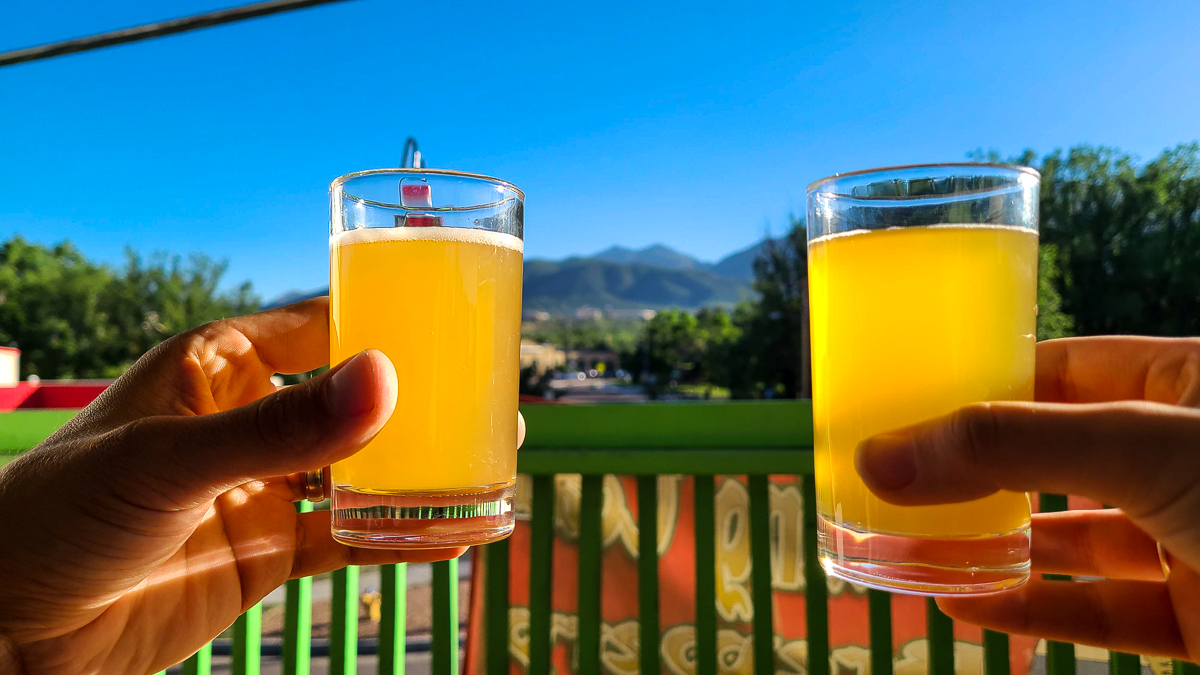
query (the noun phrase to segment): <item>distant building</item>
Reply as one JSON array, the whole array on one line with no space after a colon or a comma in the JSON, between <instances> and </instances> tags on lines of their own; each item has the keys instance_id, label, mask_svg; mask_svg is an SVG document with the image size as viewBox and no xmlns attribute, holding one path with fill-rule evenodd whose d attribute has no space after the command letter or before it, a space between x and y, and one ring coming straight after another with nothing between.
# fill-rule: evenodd
<instances>
[{"instance_id":1,"label":"distant building","mask_svg":"<svg viewBox=\"0 0 1200 675\"><path fill-rule=\"evenodd\" d=\"M534 368L537 373L541 374L558 368L566 363L566 356L563 350L552 344L543 344L528 340L522 340L520 344L520 369Z\"/></svg>"},{"instance_id":2,"label":"distant building","mask_svg":"<svg viewBox=\"0 0 1200 675\"><path fill-rule=\"evenodd\" d=\"M525 310L522 315L522 320L528 322L544 322L550 320L550 315L548 312L536 310Z\"/></svg>"},{"instance_id":3,"label":"distant building","mask_svg":"<svg viewBox=\"0 0 1200 675\"><path fill-rule=\"evenodd\" d=\"M565 361L573 370L588 371L596 368L598 364L603 363L610 367L614 366L618 358L617 352L610 350L570 350L565 353Z\"/></svg>"},{"instance_id":4,"label":"distant building","mask_svg":"<svg viewBox=\"0 0 1200 675\"><path fill-rule=\"evenodd\" d=\"M610 309L606 312L610 318L617 319L636 319L646 321L653 319L657 314L656 310L648 309Z\"/></svg>"},{"instance_id":5,"label":"distant building","mask_svg":"<svg viewBox=\"0 0 1200 675\"><path fill-rule=\"evenodd\" d=\"M8 347L0 347L0 387L11 387L16 385L19 381L19 373L20 353L19 349Z\"/></svg>"}]
</instances>

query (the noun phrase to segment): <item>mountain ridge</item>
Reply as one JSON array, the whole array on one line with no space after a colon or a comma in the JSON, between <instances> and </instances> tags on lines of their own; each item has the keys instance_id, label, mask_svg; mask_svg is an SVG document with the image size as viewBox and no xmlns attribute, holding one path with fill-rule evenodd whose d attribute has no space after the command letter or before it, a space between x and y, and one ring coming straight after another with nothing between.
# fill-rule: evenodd
<instances>
[{"instance_id":1,"label":"mountain ridge","mask_svg":"<svg viewBox=\"0 0 1200 675\"><path fill-rule=\"evenodd\" d=\"M659 309L676 307L690 309L714 305L730 305L752 296L753 263L767 243L766 239L712 263L702 261L662 244L654 244L637 250L615 245L590 256L576 256L558 260L532 258L524 262L523 306L527 310L568 312L582 306L619 309ZM282 294L265 305L272 307L326 294L327 288L314 291L293 291Z\"/></svg>"}]
</instances>

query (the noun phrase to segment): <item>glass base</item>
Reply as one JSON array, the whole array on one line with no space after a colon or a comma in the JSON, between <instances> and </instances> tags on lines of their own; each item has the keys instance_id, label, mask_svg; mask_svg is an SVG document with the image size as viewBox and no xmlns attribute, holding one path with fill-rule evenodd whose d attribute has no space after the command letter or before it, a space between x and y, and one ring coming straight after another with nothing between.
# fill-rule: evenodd
<instances>
[{"instance_id":1,"label":"glass base","mask_svg":"<svg viewBox=\"0 0 1200 675\"><path fill-rule=\"evenodd\" d=\"M489 487L473 491L430 491L366 492L335 485L332 494L332 532L334 539L351 546L388 549L424 549L479 545L503 539L511 534L514 524L514 483L498 487Z\"/></svg>"},{"instance_id":2,"label":"glass base","mask_svg":"<svg viewBox=\"0 0 1200 675\"><path fill-rule=\"evenodd\" d=\"M1014 588L1024 583L1030 575L1028 526L1012 532L983 537L961 538L930 538L864 531L837 525L819 514L818 519L818 545L820 561L826 573L853 583L885 591L924 595L969 595L994 593Z\"/></svg>"}]
</instances>

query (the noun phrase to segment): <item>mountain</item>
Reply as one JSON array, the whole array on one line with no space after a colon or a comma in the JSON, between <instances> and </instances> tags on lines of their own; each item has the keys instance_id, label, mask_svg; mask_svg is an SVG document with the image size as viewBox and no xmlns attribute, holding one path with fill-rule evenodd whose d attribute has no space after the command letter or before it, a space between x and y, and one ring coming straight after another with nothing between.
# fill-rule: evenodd
<instances>
[{"instance_id":1,"label":"mountain","mask_svg":"<svg viewBox=\"0 0 1200 675\"><path fill-rule=\"evenodd\" d=\"M707 305L734 303L748 295L749 289L744 283L718 276L706 270L671 269L636 263L631 264L592 259L571 259L560 262L533 260L526 262L524 277L524 305L526 309L565 311L586 305L603 308L655 308L672 307L695 308Z\"/></svg>"},{"instance_id":2,"label":"mountain","mask_svg":"<svg viewBox=\"0 0 1200 675\"><path fill-rule=\"evenodd\" d=\"M706 263L659 244L636 250L615 245L590 257L576 257L558 261L531 259L524 261L524 309L568 312L585 305L600 308L629 309L678 307L690 309L708 305L735 303L752 295L753 263L766 245L765 241L730 255L715 263ZM268 308L328 293L327 288L311 292L290 292L267 303Z\"/></svg>"},{"instance_id":3,"label":"mountain","mask_svg":"<svg viewBox=\"0 0 1200 675\"><path fill-rule=\"evenodd\" d=\"M720 260L709 268L716 275L727 278L742 280L748 283L753 280L754 276L753 266L756 259L764 253L768 244L768 240L764 240L746 249L732 254Z\"/></svg>"},{"instance_id":4,"label":"mountain","mask_svg":"<svg viewBox=\"0 0 1200 675\"><path fill-rule=\"evenodd\" d=\"M678 270L704 269L709 266L685 254L681 253L661 244L656 244L645 248L636 250L618 246L611 247L592 256L591 259L626 264L640 264Z\"/></svg>"}]
</instances>

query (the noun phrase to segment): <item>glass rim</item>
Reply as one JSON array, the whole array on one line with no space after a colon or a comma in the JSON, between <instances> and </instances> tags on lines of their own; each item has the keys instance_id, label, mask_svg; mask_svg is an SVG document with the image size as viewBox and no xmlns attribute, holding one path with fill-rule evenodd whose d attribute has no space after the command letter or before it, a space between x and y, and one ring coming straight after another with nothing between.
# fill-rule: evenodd
<instances>
[{"instance_id":1,"label":"glass rim","mask_svg":"<svg viewBox=\"0 0 1200 675\"><path fill-rule=\"evenodd\" d=\"M334 179L328 188L331 193L352 181L363 177L392 174L409 175L436 175L470 179L501 186L514 192L523 203L526 198L525 192L510 182L488 175L453 170L420 168L384 168L359 171L345 174ZM507 198L488 203L465 206L433 207L421 207L420 210L431 212L442 211L464 211L491 207L503 203ZM343 190L343 195L363 203L389 208L410 208L398 203L379 202L351 194L347 195Z\"/></svg>"},{"instance_id":2,"label":"glass rim","mask_svg":"<svg viewBox=\"0 0 1200 675\"><path fill-rule=\"evenodd\" d=\"M866 198L842 192L824 191L819 188L824 185L845 178L875 174L882 174L910 170L959 168L966 169L987 169L1007 171L1016 174L1029 175L1040 181L1041 175L1039 171L1031 167L1013 164L978 162L948 162L944 163L925 163L889 166L857 170L843 173L836 173L814 181L807 186L806 192L810 197L816 195L852 199L866 199ZM906 197L875 197L869 199L884 201L900 201L930 199L942 199L969 194L981 194L1011 189L1012 186L998 186L960 193L941 195L921 195Z\"/></svg>"}]
</instances>

